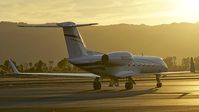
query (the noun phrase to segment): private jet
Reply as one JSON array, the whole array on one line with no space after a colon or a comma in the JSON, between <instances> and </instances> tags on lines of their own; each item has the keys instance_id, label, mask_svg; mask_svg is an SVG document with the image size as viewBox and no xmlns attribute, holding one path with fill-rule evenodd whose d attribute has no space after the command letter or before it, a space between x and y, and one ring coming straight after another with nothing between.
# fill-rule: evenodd
<instances>
[{"instance_id":1,"label":"private jet","mask_svg":"<svg viewBox=\"0 0 199 112\"><path fill-rule=\"evenodd\" d=\"M107 53L102 53L88 50L86 47L82 37L79 31L78 32L78 27L82 27L86 26L97 25L97 23L85 24L77 24L73 22L64 22L62 23L57 23L54 25L39 25L33 24L25 25L21 25L18 27L32 27L55 28L62 28L64 33L65 41L67 46L69 58L68 59L70 63L88 72L89 73L32 73L23 73L19 72L17 68L12 61L13 60L9 60L11 64L14 74L21 75L19 74L36 75L46 75L61 76L84 77L92 77L94 78L93 85L94 90L98 90L101 89L101 81L104 77L109 78L110 78L110 82L109 86L119 86L119 79L126 79L125 88L126 90L132 89L135 84L136 84L133 78L134 76L146 74L154 74L156 78L157 83L156 86L158 88L162 87L161 76L161 75L176 74L186 73L190 73L190 71L174 72L168 72L168 67L161 57L153 56L145 56L135 55L127 51L119 51ZM191 72L195 72L195 68L194 66L193 59L191 59Z\"/></svg>"}]
</instances>

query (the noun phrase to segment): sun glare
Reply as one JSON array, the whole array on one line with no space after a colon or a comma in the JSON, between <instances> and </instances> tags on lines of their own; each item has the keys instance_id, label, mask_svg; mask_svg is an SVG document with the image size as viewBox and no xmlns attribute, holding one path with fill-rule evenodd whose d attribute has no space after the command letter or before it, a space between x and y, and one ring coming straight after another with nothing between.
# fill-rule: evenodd
<instances>
[{"instance_id":1,"label":"sun glare","mask_svg":"<svg viewBox=\"0 0 199 112\"><path fill-rule=\"evenodd\" d=\"M194 19L198 19L199 15L199 0L178 0L178 2L176 4L176 14L180 16L186 18L184 19L189 19L194 21Z\"/></svg>"}]
</instances>

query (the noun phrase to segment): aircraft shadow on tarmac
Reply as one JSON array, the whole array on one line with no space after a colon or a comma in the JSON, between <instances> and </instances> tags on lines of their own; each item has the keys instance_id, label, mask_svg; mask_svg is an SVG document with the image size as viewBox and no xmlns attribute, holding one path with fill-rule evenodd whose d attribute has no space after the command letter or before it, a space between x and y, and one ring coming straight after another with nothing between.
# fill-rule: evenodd
<instances>
[{"instance_id":1,"label":"aircraft shadow on tarmac","mask_svg":"<svg viewBox=\"0 0 199 112\"><path fill-rule=\"evenodd\" d=\"M144 90L133 91L131 90L122 90L118 91L110 90L97 90L99 91L92 90L88 90L82 91L67 95L50 96L48 97L40 98L40 100L57 101L62 101L66 102L69 101L69 102L73 101L77 101L92 100L107 99L112 98L116 98L133 97L138 96L146 94L152 94L159 90L156 88L150 88L152 89Z\"/></svg>"},{"instance_id":2,"label":"aircraft shadow on tarmac","mask_svg":"<svg viewBox=\"0 0 199 112\"><path fill-rule=\"evenodd\" d=\"M97 90L99 91L91 90L86 90L69 94L65 94L54 96L45 97L38 99L41 101L58 101L63 102L80 101L95 100L106 99L117 98L134 97L143 95L148 94L155 94L153 95L160 94L171 94L177 96L177 97L173 99L180 99L192 93L197 91L183 92L158 92L158 88L151 88L147 90L140 90L136 91L128 90L122 90L118 91L112 90ZM149 98L156 98L156 96L149 96ZM162 99L167 99L166 97L162 97Z\"/></svg>"},{"instance_id":3,"label":"aircraft shadow on tarmac","mask_svg":"<svg viewBox=\"0 0 199 112\"><path fill-rule=\"evenodd\" d=\"M178 96L176 99L181 99L189 95L190 95L195 92L199 92L199 90L195 90L195 91L186 92ZM194 95L197 96L198 98L198 95Z\"/></svg>"}]
</instances>

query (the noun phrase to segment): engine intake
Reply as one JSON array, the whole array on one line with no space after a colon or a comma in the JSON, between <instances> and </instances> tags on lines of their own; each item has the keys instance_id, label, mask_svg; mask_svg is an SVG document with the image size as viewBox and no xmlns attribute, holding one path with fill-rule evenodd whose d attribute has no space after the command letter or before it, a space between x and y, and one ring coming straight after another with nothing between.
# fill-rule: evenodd
<instances>
[{"instance_id":1,"label":"engine intake","mask_svg":"<svg viewBox=\"0 0 199 112\"><path fill-rule=\"evenodd\" d=\"M109 56L105 54L104 54L101 59L102 62L106 64L110 63L109 62Z\"/></svg>"}]
</instances>

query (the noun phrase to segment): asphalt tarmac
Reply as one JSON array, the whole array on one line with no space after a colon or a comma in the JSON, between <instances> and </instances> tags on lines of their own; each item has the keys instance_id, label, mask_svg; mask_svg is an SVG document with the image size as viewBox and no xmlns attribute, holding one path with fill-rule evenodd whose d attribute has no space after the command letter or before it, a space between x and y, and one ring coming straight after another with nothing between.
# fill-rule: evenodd
<instances>
[{"instance_id":1,"label":"asphalt tarmac","mask_svg":"<svg viewBox=\"0 0 199 112\"><path fill-rule=\"evenodd\" d=\"M119 87L108 87L108 81L106 80L102 82L102 89L96 91L92 89L92 79L88 79L56 77L33 77L29 78L19 77L8 77L0 78L0 112L11 112L9 111L18 112L57 112L84 111L82 112L93 111L101 112L105 111L114 112L120 111L129 112L133 111L134 112L191 112L199 110L199 75L195 74L185 74L181 75L174 75L163 78L163 88L155 88L156 82L153 76L139 77L135 78L137 84L135 85L133 90L124 90L124 81L121 82Z\"/></svg>"}]
</instances>

